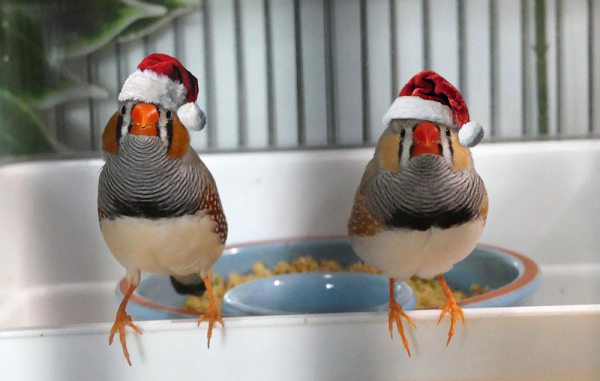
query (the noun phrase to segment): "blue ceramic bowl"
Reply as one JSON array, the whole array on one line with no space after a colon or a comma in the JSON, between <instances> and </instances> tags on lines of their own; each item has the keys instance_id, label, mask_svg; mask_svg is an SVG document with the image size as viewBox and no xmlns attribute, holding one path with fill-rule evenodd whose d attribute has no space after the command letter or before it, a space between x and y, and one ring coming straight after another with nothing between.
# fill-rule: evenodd
<instances>
[{"instance_id":1,"label":"blue ceramic bowl","mask_svg":"<svg viewBox=\"0 0 600 381\"><path fill-rule=\"evenodd\" d=\"M447 281L451 286L468 293L472 284L476 283L483 286L488 286L491 290L487 293L462 300L457 304L467 307L499 307L512 305L532 293L540 285L540 274L537 265L527 257L507 250L486 246L477 246L473 252L464 260L456 264L452 270L444 275ZM316 239L303 239L241 245L226 249L220 259L215 263L214 272L225 276L232 272L243 274L252 272L252 267L255 262L262 261L267 268L272 268L280 261L290 262L302 256L310 256L319 263L322 259L338 261L344 268L360 261L347 238L320 238ZM181 309L187 296L178 294L173 290L168 277L146 274L143 278L127 307L128 311L139 318L156 319L188 318L199 313ZM124 278L117 287L118 300L121 300L128 287L127 282ZM381 298L388 298L389 287L381 290ZM304 287L309 287L308 282Z\"/></svg>"},{"instance_id":2,"label":"blue ceramic bowl","mask_svg":"<svg viewBox=\"0 0 600 381\"><path fill-rule=\"evenodd\" d=\"M362 312L369 311L387 311L389 302L389 279L383 276L374 274L335 272L337 273L316 272L314 273L297 273L281 275L259 279L245 283L233 288L226 293L223 300L223 313L242 315L268 315L322 313ZM395 294L396 300L406 310L414 309L417 301L411 287L402 281L395 284Z\"/></svg>"}]
</instances>

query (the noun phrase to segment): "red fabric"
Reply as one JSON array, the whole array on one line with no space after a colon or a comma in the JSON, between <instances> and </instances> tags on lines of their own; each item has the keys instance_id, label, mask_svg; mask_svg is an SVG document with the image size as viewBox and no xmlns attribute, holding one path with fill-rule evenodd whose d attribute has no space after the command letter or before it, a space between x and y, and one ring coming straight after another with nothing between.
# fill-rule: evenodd
<instances>
[{"instance_id":1,"label":"red fabric","mask_svg":"<svg viewBox=\"0 0 600 381\"><path fill-rule=\"evenodd\" d=\"M198 82L195 76L185 69L185 68L177 59L165 54L151 54L144 59L137 67L140 71L150 70L158 74L166 75L172 80L176 82L181 83L187 88L187 102L195 102L198 94Z\"/></svg>"},{"instance_id":2,"label":"red fabric","mask_svg":"<svg viewBox=\"0 0 600 381\"><path fill-rule=\"evenodd\" d=\"M445 105L451 108L455 116L459 126L461 126L469 121L469 116L467 107L464 100L458 90L445 79L434 71L423 71L414 76L404 87L398 96L417 96L423 99L435 101Z\"/></svg>"}]
</instances>

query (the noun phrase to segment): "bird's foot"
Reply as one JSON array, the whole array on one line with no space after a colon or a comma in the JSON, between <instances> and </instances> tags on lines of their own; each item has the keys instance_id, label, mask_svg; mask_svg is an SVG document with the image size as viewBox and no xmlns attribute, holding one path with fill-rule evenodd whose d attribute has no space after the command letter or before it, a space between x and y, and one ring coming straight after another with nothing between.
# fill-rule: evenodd
<instances>
[{"instance_id":1,"label":"bird's foot","mask_svg":"<svg viewBox=\"0 0 600 381\"><path fill-rule=\"evenodd\" d=\"M200 315L198 322L198 327L204 321L208 321L209 325L208 331L207 335L208 343L207 347L210 348L210 342L212 334L212 330L215 322L219 322L224 328L224 324L222 318L219 314L216 308L212 308L206 313Z\"/></svg>"},{"instance_id":2,"label":"bird's foot","mask_svg":"<svg viewBox=\"0 0 600 381\"><path fill-rule=\"evenodd\" d=\"M464 319L464 315L462 310L457 304L454 298L447 298L445 305L442 308L442 312L438 321L438 326L445 314L450 312L451 318L451 324L450 329L448 334L448 338L447 345L449 344L452 337L455 331L456 320L460 315L463 325L465 321Z\"/></svg>"},{"instance_id":3,"label":"bird's foot","mask_svg":"<svg viewBox=\"0 0 600 381\"><path fill-rule=\"evenodd\" d=\"M130 366L132 365L129 354L126 344L125 331L125 326L129 326L135 331L140 334L143 332L135 325L133 323L130 315L127 314L124 309L119 308L117 312L116 318L110 333L109 340L109 345L112 344L115 333L119 330L119 336L120 340L123 350L124 355Z\"/></svg>"},{"instance_id":4,"label":"bird's foot","mask_svg":"<svg viewBox=\"0 0 600 381\"><path fill-rule=\"evenodd\" d=\"M395 299L390 299L389 306L390 309L388 318L389 322L389 329L392 340L393 338L393 322L395 321L399 332L401 336L403 344L408 354L411 358L411 353L409 347L409 345L404 332L403 327L401 320L401 316L405 318L416 330L417 328L412 320L403 310L401 305L397 303Z\"/></svg>"}]
</instances>

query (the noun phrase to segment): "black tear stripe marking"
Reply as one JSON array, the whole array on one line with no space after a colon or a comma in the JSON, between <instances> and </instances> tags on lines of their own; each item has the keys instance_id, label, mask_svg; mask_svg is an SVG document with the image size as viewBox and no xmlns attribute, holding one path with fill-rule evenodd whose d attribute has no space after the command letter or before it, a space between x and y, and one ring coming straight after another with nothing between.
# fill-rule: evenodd
<instances>
[{"instance_id":1,"label":"black tear stripe marking","mask_svg":"<svg viewBox=\"0 0 600 381\"><path fill-rule=\"evenodd\" d=\"M196 284L192 284L188 285L180 282L172 276L170 276L171 283L173 287L177 293L183 295L187 295L202 296L206 291L206 286L204 282L201 282Z\"/></svg>"},{"instance_id":2,"label":"black tear stripe marking","mask_svg":"<svg viewBox=\"0 0 600 381\"><path fill-rule=\"evenodd\" d=\"M402 157L404 139L401 135L400 144L399 142L398 157L398 162L401 163Z\"/></svg>"},{"instance_id":3,"label":"black tear stripe marking","mask_svg":"<svg viewBox=\"0 0 600 381\"><path fill-rule=\"evenodd\" d=\"M116 138L117 146L120 146L120 142L122 134L123 115L119 114L117 122L116 134Z\"/></svg>"},{"instance_id":4,"label":"black tear stripe marking","mask_svg":"<svg viewBox=\"0 0 600 381\"><path fill-rule=\"evenodd\" d=\"M170 119L167 124L166 128L167 130L168 146L168 150L170 149L172 144L173 138L173 123L172 119Z\"/></svg>"}]
</instances>

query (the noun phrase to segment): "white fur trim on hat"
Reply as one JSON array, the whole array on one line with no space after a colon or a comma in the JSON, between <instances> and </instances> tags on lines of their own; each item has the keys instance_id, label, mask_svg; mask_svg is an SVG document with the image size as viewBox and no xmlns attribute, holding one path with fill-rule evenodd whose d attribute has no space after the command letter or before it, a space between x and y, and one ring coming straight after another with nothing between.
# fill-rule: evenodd
<instances>
[{"instance_id":1,"label":"white fur trim on hat","mask_svg":"<svg viewBox=\"0 0 600 381\"><path fill-rule=\"evenodd\" d=\"M190 102L181 106L177 111L177 115L182 123L188 130L193 131L198 131L202 130L206 123L206 115L199 107L196 103Z\"/></svg>"},{"instance_id":2,"label":"white fur trim on hat","mask_svg":"<svg viewBox=\"0 0 600 381\"><path fill-rule=\"evenodd\" d=\"M459 142L462 146L469 147L474 147L482 140L484 135L484 131L482 125L478 123L473 121L469 121L463 125L459 131L458 138L459 136Z\"/></svg>"},{"instance_id":3,"label":"white fur trim on hat","mask_svg":"<svg viewBox=\"0 0 600 381\"><path fill-rule=\"evenodd\" d=\"M150 103L159 104L175 113L180 105L187 102L187 90L183 84L175 82L165 75L159 74L150 70L146 70L142 71L138 69L127 78L118 97L119 101L135 100Z\"/></svg>"},{"instance_id":4,"label":"white fur trim on hat","mask_svg":"<svg viewBox=\"0 0 600 381\"><path fill-rule=\"evenodd\" d=\"M394 119L421 119L445 125L458 127L455 117L450 107L444 105L436 101L426 100L416 96L401 96L396 99L383 117L383 122L386 127Z\"/></svg>"}]
</instances>

